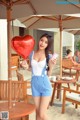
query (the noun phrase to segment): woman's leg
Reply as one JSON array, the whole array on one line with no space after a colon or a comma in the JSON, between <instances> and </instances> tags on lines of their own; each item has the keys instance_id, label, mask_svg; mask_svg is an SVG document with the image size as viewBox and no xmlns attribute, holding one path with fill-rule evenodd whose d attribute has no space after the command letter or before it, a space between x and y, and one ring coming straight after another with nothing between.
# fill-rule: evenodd
<instances>
[{"instance_id":1,"label":"woman's leg","mask_svg":"<svg viewBox=\"0 0 80 120\"><path fill-rule=\"evenodd\" d=\"M40 106L41 97L33 97L35 106L36 106L36 120L41 120L39 116L39 112Z\"/></svg>"},{"instance_id":2,"label":"woman's leg","mask_svg":"<svg viewBox=\"0 0 80 120\"><path fill-rule=\"evenodd\" d=\"M46 112L51 98L50 96L42 96L40 101L39 112L40 120L47 120L47 117Z\"/></svg>"}]
</instances>

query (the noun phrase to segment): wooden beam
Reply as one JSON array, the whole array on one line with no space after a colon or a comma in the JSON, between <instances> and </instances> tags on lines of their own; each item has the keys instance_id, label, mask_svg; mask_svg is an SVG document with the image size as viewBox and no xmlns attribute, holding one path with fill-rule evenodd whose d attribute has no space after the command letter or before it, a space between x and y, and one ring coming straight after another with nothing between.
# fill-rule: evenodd
<instances>
[{"instance_id":1,"label":"wooden beam","mask_svg":"<svg viewBox=\"0 0 80 120\"><path fill-rule=\"evenodd\" d=\"M34 14L37 14L37 12L34 7L32 3L29 1L28 0L29 5L31 8Z\"/></svg>"},{"instance_id":2,"label":"wooden beam","mask_svg":"<svg viewBox=\"0 0 80 120\"><path fill-rule=\"evenodd\" d=\"M41 19L40 17L38 20L37 20L29 26L27 27L29 28Z\"/></svg>"},{"instance_id":3,"label":"wooden beam","mask_svg":"<svg viewBox=\"0 0 80 120\"><path fill-rule=\"evenodd\" d=\"M31 19L35 17L36 16L32 16L28 18L25 20L21 22L24 23Z\"/></svg>"}]
</instances>

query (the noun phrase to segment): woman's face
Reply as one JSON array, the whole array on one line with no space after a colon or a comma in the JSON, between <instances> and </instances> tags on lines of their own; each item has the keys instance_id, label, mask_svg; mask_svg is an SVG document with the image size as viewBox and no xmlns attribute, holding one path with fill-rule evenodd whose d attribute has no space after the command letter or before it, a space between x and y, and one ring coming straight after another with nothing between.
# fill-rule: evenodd
<instances>
[{"instance_id":1,"label":"woman's face","mask_svg":"<svg viewBox=\"0 0 80 120\"><path fill-rule=\"evenodd\" d=\"M39 41L39 49L44 50L48 45L48 39L46 37L42 37Z\"/></svg>"}]
</instances>

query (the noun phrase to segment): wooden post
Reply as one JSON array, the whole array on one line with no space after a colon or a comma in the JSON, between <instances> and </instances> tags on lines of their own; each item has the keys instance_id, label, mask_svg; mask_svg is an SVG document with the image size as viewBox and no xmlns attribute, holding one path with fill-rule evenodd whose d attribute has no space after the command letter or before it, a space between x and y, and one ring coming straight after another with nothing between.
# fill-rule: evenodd
<instances>
[{"instance_id":1,"label":"wooden post","mask_svg":"<svg viewBox=\"0 0 80 120\"><path fill-rule=\"evenodd\" d=\"M11 105L11 83L12 79L11 72L11 33L10 35L11 31L10 21L11 19L11 7L9 5L7 8L7 28L8 40L7 38L8 42L8 95L9 93L8 97L9 95L8 104L9 102L8 106L9 104L9 110L12 106Z\"/></svg>"},{"instance_id":2,"label":"wooden post","mask_svg":"<svg viewBox=\"0 0 80 120\"><path fill-rule=\"evenodd\" d=\"M62 17L63 16L59 15L59 23L60 35L60 77L62 77L62 54L63 50L62 45L62 29L63 31L62 24Z\"/></svg>"}]
</instances>

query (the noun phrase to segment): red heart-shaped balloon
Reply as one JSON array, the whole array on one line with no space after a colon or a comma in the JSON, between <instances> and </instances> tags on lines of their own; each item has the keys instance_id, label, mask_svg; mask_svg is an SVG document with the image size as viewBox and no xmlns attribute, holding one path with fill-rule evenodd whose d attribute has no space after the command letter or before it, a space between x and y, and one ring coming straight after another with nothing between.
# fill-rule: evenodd
<instances>
[{"instance_id":1,"label":"red heart-shaped balloon","mask_svg":"<svg viewBox=\"0 0 80 120\"><path fill-rule=\"evenodd\" d=\"M29 56L34 47L35 43L35 41L33 37L29 35L27 35L23 37L19 36L14 36L16 37L12 38L11 43L13 49L21 56L25 59Z\"/></svg>"}]
</instances>

